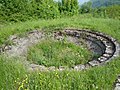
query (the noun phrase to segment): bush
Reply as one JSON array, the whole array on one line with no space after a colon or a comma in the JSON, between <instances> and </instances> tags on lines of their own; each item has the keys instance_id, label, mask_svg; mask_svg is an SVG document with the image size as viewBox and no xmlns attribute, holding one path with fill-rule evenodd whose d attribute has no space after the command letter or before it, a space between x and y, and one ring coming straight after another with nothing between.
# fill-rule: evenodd
<instances>
[{"instance_id":1,"label":"bush","mask_svg":"<svg viewBox=\"0 0 120 90\"><path fill-rule=\"evenodd\" d=\"M47 19L51 18L55 18L59 17L59 13L57 4L52 0L41 0L36 2L37 6L36 5L35 13L38 17L39 18L43 18Z\"/></svg>"},{"instance_id":2,"label":"bush","mask_svg":"<svg viewBox=\"0 0 120 90\"><path fill-rule=\"evenodd\" d=\"M70 16L78 14L78 1L76 0L62 0L62 2L56 2L53 0L0 0L0 18L1 16L0 20L13 21L17 22L18 21L25 21L31 19L31 18L36 19L42 18L47 19L52 19L60 17L60 14Z\"/></svg>"},{"instance_id":3,"label":"bush","mask_svg":"<svg viewBox=\"0 0 120 90\"><path fill-rule=\"evenodd\" d=\"M109 18L120 19L120 6L116 5L112 5L114 6L104 7L102 7L97 9L97 8L94 9L93 16L96 17L104 17L104 18L108 17Z\"/></svg>"},{"instance_id":4,"label":"bush","mask_svg":"<svg viewBox=\"0 0 120 90\"><path fill-rule=\"evenodd\" d=\"M60 11L62 15L72 16L73 15L77 15L78 13L79 8L78 1L76 0L62 0L62 2L58 2L59 7L59 11Z\"/></svg>"},{"instance_id":5,"label":"bush","mask_svg":"<svg viewBox=\"0 0 120 90\"><path fill-rule=\"evenodd\" d=\"M110 18L120 19L120 6L119 5L116 5L108 7L106 9L106 15Z\"/></svg>"},{"instance_id":6,"label":"bush","mask_svg":"<svg viewBox=\"0 0 120 90\"><path fill-rule=\"evenodd\" d=\"M25 21L31 18L44 18L46 19L51 18L55 18L59 17L59 12L57 4L52 0L1 0L0 3L0 17L3 17L1 18L0 19L3 20L1 19L8 21Z\"/></svg>"}]
</instances>

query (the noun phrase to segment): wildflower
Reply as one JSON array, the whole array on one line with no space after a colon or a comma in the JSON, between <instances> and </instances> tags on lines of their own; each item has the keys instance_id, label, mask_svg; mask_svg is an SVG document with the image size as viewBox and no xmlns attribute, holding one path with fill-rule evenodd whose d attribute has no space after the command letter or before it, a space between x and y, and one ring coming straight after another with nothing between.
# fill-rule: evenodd
<instances>
[{"instance_id":1,"label":"wildflower","mask_svg":"<svg viewBox=\"0 0 120 90\"><path fill-rule=\"evenodd\" d=\"M23 84L17 89L20 90L24 88Z\"/></svg>"}]
</instances>

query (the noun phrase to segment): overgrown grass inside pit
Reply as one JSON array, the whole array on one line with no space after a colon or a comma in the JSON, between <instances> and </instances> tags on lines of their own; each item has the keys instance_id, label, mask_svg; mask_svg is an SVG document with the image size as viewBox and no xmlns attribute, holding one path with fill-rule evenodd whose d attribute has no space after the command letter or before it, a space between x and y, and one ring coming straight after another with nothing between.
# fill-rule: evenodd
<instances>
[{"instance_id":1,"label":"overgrown grass inside pit","mask_svg":"<svg viewBox=\"0 0 120 90\"><path fill-rule=\"evenodd\" d=\"M79 46L74 43L71 43L64 40L62 41L58 40L60 41L56 40L45 40L36 45L32 47L28 50L28 54L27 56L28 60L32 62L33 63L40 64L38 65L43 65L48 67L51 66L55 66L57 67L62 66L66 66L71 67L78 64L83 64L87 62L88 62L88 61L91 57L92 56L90 52L85 48Z\"/></svg>"}]
</instances>

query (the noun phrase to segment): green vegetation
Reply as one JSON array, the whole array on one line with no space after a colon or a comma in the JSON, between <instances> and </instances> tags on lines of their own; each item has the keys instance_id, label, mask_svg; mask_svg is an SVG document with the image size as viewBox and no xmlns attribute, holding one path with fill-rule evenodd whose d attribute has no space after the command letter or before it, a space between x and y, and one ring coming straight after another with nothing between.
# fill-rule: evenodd
<instances>
[{"instance_id":1,"label":"green vegetation","mask_svg":"<svg viewBox=\"0 0 120 90\"><path fill-rule=\"evenodd\" d=\"M119 30L120 26L118 25L120 25L120 21L119 20L109 19L98 18L94 18L90 15L83 15L79 16L75 16L68 18L70 17L66 18L68 17L58 19L50 20L38 20L32 21L20 22L11 24L11 23L1 25L0 28L0 44L4 43L9 36L13 34L22 34L26 32L30 31L34 29L44 30L46 32L52 32L56 30L60 30L66 28L82 28L80 29L84 28L98 31L108 34L117 39L120 41L119 38L120 33Z\"/></svg>"},{"instance_id":2,"label":"green vegetation","mask_svg":"<svg viewBox=\"0 0 120 90\"><path fill-rule=\"evenodd\" d=\"M115 80L120 71L120 58L119 58L115 60L114 61L109 63L105 66L95 67L85 71L79 71L81 72L73 71L69 71L57 72L59 71L51 72L38 72L30 73L25 77L23 81L20 82L19 79L16 84L16 85L21 87L18 87L22 89L37 90L69 90L102 90L112 90L113 86L113 83Z\"/></svg>"},{"instance_id":3,"label":"green vegetation","mask_svg":"<svg viewBox=\"0 0 120 90\"><path fill-rule=\"evenodd\" d=\"M79 0L61 0L61 2L58 2L59 10L61 14L61 15L65 15L70 16L77 15L78 13L79 8L78 1Z\"/></svg>"},{"instance_id":4,"label":"green vegetation","mask_svg":"<svg viewBox=\"0 0 120 90\"><path fill-rule=\"evenodd\" d=\"M113 5L115 6L103 7L96 9L93 10L93 16L96 17L110 18L119 19L120 21L120 6L118 5Z\"/></svg>"},{"instance_id":5,"label":"green vegetation","mask_svg":"<svg viewBox=\"0 0 120 90\"><path fill-rule=\"evenodd\" d=\"M47 39L49 40L45 40L41 42L33 47L30 48L28 52L28 60L32 61L32 63L35 63L46 66L55 66L57 67L62 66L66 66L71 67L75 65L87 63L88 61L91 57L90 52L84 48L84 49L81 47L80 47L73 43L69 43L65 40L61 41L51 40Z\"/></svg>"},{"instance_id":6,"label":"green vegetation","mask_svg":"<svg viewBox=\"0 0 120 90\"><path fill-rule=\"evenodd\" d=\"M97 90L101 89L106 90L112 90L112 87L113 83L120 71L119 69L120 67L120 58L117 59L111 62L110 62L105 66L96 67L92 68L89 70L77 72L78 71L69 71L57 72L59 71L51 72L33 72L27 73L24 68L21 62L21 60L16 59L8 59L4 57L1 57L0 62L0 76L1 80L0 85L0 89L7 90L22 90L26 89L33 90L45 90L49 89L51 90L56 89L63 90L70 89L89 90L87 89L93 90ZM17 60L17 62L15 61Z\"/></svg>"},{"instance_id":7,"label":"green vegetation","mask_svg":"<svg viewBox=\"0 0 120 90\"><path fill-rule=\"evenodd\" d=\"M16 22L23 21L31 20L46 19L52 19L59 18L67 16L72 16L85 13L92 13L94 17L95 16L103 17L114 18L120 19L119 18L119 13L118 13L120 9L119 10L120 6L119 7L120 2L118 0L112 1L107 0L103 1L103 0L99 2L99 1L96 0L90 1L86 3L81 6L79 6L78 0L62 0L57 2L53 0L0 0L0 23L2 23L8 21ZM104 7L106 9L102 9L104 5L108 6L112 6L110 8ZM93 8L96 4L96 2L98 6L98 2L100 6ZM114 15L110 13L115 13ZM114 6L115 4L115 8ZM116 6L117 5L119 6Z\"/></svg>"},{"instance_id":8,"label":"green vegetation","mask_svg":"<svg viewBox=\"0 0 120 90\"><path fill-rule=\"evenodd\" d=\"M68 89L91 90L101 90L99 89L107 90L111 90L113 83L118 74L119 74L120 70L119 71L120 65L120 58L112 61L114 62L109 62L109 64L103 66L92 68L89 70L79 72L75 71L53 72L34 72L36 73L31 72L27 73L27 76L25 76L24 69L21 69L19 63L15 64L17 62L13 60L13 64L9 63L9 60L3 58L0 62L1 69L0 72L3 75L0 75L0 78L2 78L2 82L0 83L1 87L6 89L13 90L14 90L14 88L20 89L21 88L29 88L29 90L37 90L42 89L40 90L53 89L61 89L65 90ZM113 19L93 18L92 16L88 15L82 15L80 16L76 16L69 18L65 18L50 20L45 20L31 21L21 22L9 24L3 24L0 26L0 30L1 44L5 42L5 41L10 35L15 34L19 34L21 35L26 32L35 29L37 29L48 33L51 32L57 31L66 28L79 28L77 29L84 28L94 30L105 33L115 38L119 41L120 41L120 32L119 30L120 26L120 21L118 20ZM9 85L5 86L8 81ZM5 82L6 78L8 80L10 80ZM13 69L11 68L16 67ZM36 51L35 51L36 53L38 52ZM11 77L8 76L11 75ZM14 79L11 78L15 77L14 78ZM16 81L16 83L13 82ZM40 45L42 44L37 44ZM40 46L43 47L45 46ZM34 51L34 46L33 49ZM19 79L16 78L18 77ZM8 72L7 70L8 68Z\"/></svg>"},{"instance_id":9,"label":"green vegetation","mask_svg":"<svg viewBox=\"0 0 120 90\"><path fill-rule=\"evenodd\" d=\"M16 21L14 22L21 21L25 21L31 19L45 18L46 19L51 18L55 18L59 16L58 5L52 0L1 0L0 3L0 14L1 20L12 21Z\"/></svg>"},{"instance_id":10,"label":"green vegetation","mask_svg":"<svg viewBox=\"0 0 120 90\"><path fill-rule=\"evenodd\" d=\"M87 29L104 33L109 35L116 39L120 42L120 6L115 4L119 2L118 0L90 0L95 2L93 3L89 2L80 7L77 0L61 0L61 2L57 2L53 0L0 0L0 47L3 44L7 45L13 43L7 39L10 37L8 36L16 34L23 38L27 34L25 33L35 29L39 30L47 34L62 30L66 28ZM67 71L68 70L62 71L45 71L41 72L36 70L37 71L31 71L27 65L27 61L17 57L11 58L4 55L0 54L0 90L112 90L113 86L113 83L120 72L120 57L117 58L103 66L95 67L82 71L73 71L75 70ZM52 40L44 40L39 43L28 49L27 59L32 63L35 63L49 67L50 66L55 66L57 67L62 66L66 66L71 67L78 64L82 64L87 62L91 58L91 54L84 46L80 47L72 43L70 43L65 40L61 41ZM97 4L100 1L100 5ZM106 6L108 7L101 7Z\"/></svg>"},{"instance_id":11,"label":"green vegetation","mask_svg":"<svg viewBox=\"0 0 120 90\"><path fill-rule=\"evenodd\" d=\"M7 56L0 56L0 89L3 90L14 90L19 86L16 86L16 80L21 79L23 78L26 73L26 70L22 62L22 60L21 60L17 58L18 59L13 58L9 59L5 57Z\"/></svg>"},{"instance_id":12,"label":"green vegetation","mask_svg":"<svg viewBox=\"0 0 120 90\"><path fill-rule=\"evenodd\" d=\"M48 19L52 19L57 18L62 16L67 15L71 16L79 14L78 13L78 8L79 10L78 1L76 0L62 0L62 2L56 2L53 0L0 0L0 21L12 21L16 22L21 21L25 21L31 19L37 19L41 18Z\"/></svg>"}]
</instances>

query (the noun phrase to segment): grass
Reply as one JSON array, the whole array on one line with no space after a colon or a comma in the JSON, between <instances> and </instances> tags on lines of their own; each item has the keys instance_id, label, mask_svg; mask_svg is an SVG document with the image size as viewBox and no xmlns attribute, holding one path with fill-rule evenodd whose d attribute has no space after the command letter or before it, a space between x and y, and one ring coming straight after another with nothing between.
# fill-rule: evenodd
<instances>
[{"instance_id":1,"label":"grass","mask_svg":"<svg viewBox=\"0 0 120 90\"><path fill-rule=\"evenodd\" d=\"M33 64L34 63L42 65L49 67L50 66L55 66L57 67L62 66L66 66L71 67L75 65L87 63L88 61L91 57L92 56L88 50L73 43L68 42L70 43L68 43L66 40L62 40L56 41L58 40L53 40L47 39L49 40L44 40L42 41L38 44L32 47L28 50L28 59L30 62L31 60Z\"/></svg>"},{"instance_id":2,"label":"grass","mask_svg":"<svg viewBox=\"0 0 120 90\"><path fill-rule=\"evenodd\" d=\"M27 76L27 81L25 77L25 82L23 82L23 87L21 87L22 90L26 89L31 90L113 90L113 83L115 80L117 76L120 72L120 58L119 58L109 63L105 66L95 67L88 70L82 71L76 72L78 71L66 71L60 72L56 71L52 72L39 72L29 73Z\"/></svg>"},{"instance_id":3,"label":"grass","mask_svg":"<svg viewBox=\"0 0 120 90\"><path fill-rule=\"evenodd\" d=\"M82 16L73 16L75 17L67 18L66 17L64 18L49 20L45 20L31 21L21 22L10 24L11 23L7 24L3 24L0 28L0 44L2 44L10 35L15 34L22 34L28 31L30 31L34 29L44 30L44 31L48 32L48 31L50 32L60 29L60 30L66 28L76 28L85 29L89 29L97 31L103 32L112 36L120 41L119 39L120 37L119 38L120 32L119 33L120 26L120 22L119 20L109 19L97 18Z\"/></svg>"},{"instance_id":4,"label":"grass","mask_svg":"<svg viewBox=\"0 0 120 90\"><path fill-rule=\"evenodd\" d=\"M92 68L88 70L78 72L76 71L70 71L56 72L58 71L52 72L26 72L25 67L24 69L24 64L22 64L22 60L18 59L10 59L10 60L5 57L1 56L0 59L0 89L3 90L26 90L24 89L33 90L112 90L113 86L113 83L120 72L120 58L115 59L111 62L107 63L106 65ZM98 31L104 33L105 33L115 38L119 41L120 41L120 21L118 20L110 19L96 18L84 16L73 16L75 17L68 18L64 18L49 20L48 20L29 21L10 24L11 23L0 25L0 44L4 43L9 36L13 34L18 34L22 35L26 32L31 30L36 29L47 32L52 32L58 30L60 30L66 28L68 28L89 29L94 31ZM42 53L40 52L35 51L37 55L37 53ZM33 47L33 51L36 48L34 47ZM62 47L60 46L59 48L63 48L63 45ZM40 45L42 46L40 47L46 47L44 46ZM74 53L74 50L70 47L73 51ZM54 43L55 45L56 47L56 43Z\"/></svg>"},{"instance_id":5,"label":"grass","mask_svg":"<svg viewBox=\"0 0 120 90\"><path fill-rule=\"evenodd\" d=\"M26 70L23 64L20 59L11 58L11 59L6 58L6 56L0 56L0 90L15 90L16 88L16 80L18 79L22 79L23 78L26 73L27 75Z\"/></svg>"}]
</instances>

